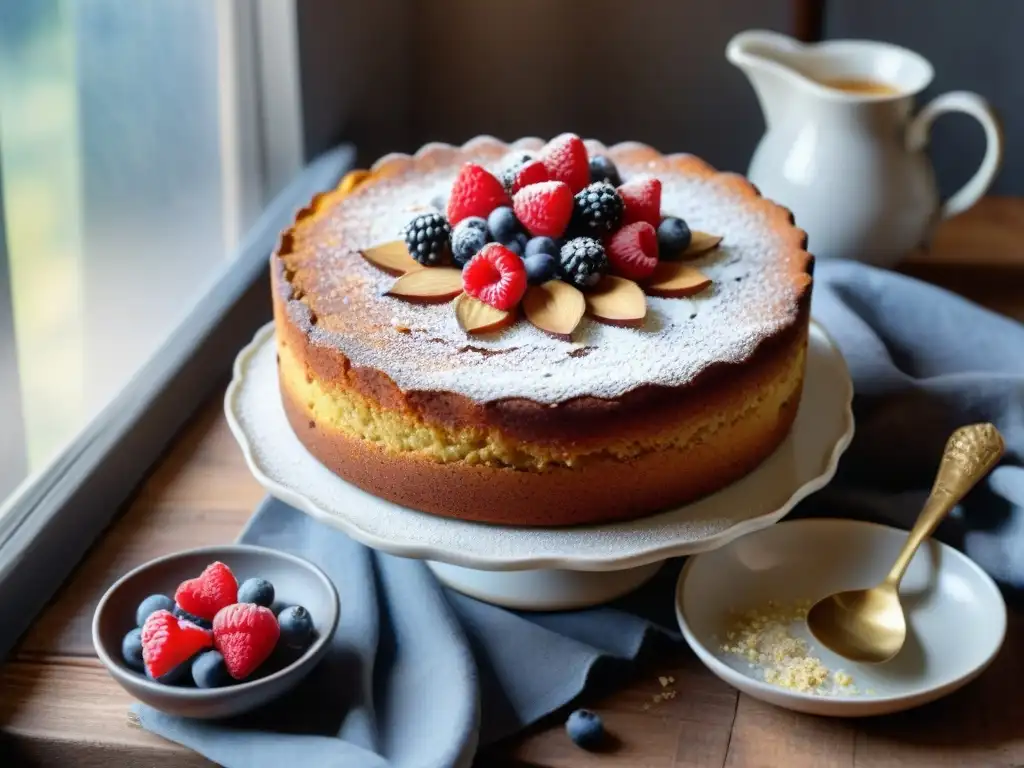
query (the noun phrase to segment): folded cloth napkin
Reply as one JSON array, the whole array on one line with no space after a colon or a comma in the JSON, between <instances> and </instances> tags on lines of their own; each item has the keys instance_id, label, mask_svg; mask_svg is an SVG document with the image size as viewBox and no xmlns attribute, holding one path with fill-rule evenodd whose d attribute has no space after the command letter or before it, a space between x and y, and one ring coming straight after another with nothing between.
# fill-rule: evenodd
<instances>
[{"instance_id":1,"label":"folded cloth napkin","mask_svg":"<svg viewBox=\"0 0 1024 768\"><path fill-rule=\"evenodd\" d=\"M679 563L671 563L650 584L611 605L573 612L532 614L493 607L442 588L422 563L374 552L280 502L263 502L240 540L298 553L321 566L339 587L343 617L327 658L314 674L289 695L250 716L216 723L176 719L140 705L135 708L143 727L192 748L224 766L252 768L290 764L338 767L439 768L468 765L477 747L510 734L574 699L584 688L664 642L676 642L671 600ZM840 345L855 379L857 435L832 485L803 504L798 515L838 514L910 525L927 493L946 438L956 426L982 420L994 421L1008 441L1007 459L965 503L941 535L963 548L1011 591L1024 585L1024 327L938 289L893 273L847 263L821 263L817 274L813 312Z\"/></svg>"}]
</instances>

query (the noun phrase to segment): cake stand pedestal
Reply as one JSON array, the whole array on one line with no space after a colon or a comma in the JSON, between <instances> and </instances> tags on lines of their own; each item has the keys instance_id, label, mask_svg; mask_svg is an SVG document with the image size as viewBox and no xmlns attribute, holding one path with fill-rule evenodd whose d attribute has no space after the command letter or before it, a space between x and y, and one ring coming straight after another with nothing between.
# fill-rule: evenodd
<instances>
[{"instance_id":1,"label":"cake stand pedestal","mask_svg":"<svg viewBox=\"0 0 1024 768\"><path fill-rule=\"evenodd\" d=\"M441 581L457 591L488 602L517 609L558 610L601 604L631 591L651 578L668 558L716 549L746 533L770 526L785 516L799 501L828 483L853 435L852 384L841 354L820 327L812 323L803 395L791 433L776 451L752 473L718 492L683 507L636 520L612 524L551 529L498 526L449 519L401 507L346 483L312 457L298 440L286 419L279 393L272 324L264 327L238 356L225 402L227 419L255 478L273 495L368 546L387 553L424 560Z\"/></svg>"}]
</instances>

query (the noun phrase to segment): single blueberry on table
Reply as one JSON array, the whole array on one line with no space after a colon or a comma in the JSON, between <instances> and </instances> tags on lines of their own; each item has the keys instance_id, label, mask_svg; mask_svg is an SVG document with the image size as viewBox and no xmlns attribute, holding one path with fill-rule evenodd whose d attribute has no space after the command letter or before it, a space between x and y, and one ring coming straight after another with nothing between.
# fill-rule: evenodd
<instances>
[{"instance_id":1,"label":"single blueberry on table","mask_svg":"<svg viewBox=\"0 0 1024 768\"><path fill-rule=\"evenodd\" d=\"M175 606L174 601L165 595L159 594L154 594L144 599L139 605L136 612L136 622L137 626L141 627L149 616L153 613L159 610L173 611Z\"/></svg>"},{"instance_id":2,"label":"single blueberry on table","mask_svg":"<svg viewBox=\"0 0 1024 768\"><path fill-rule=\"evenodd\" d=\"M219 651L209 650L197 655L191 663L191 672L194 683L199 688L213 688L222 687L232 682L222 655Z\"/></svg>"},{"instance_id":3,"label":"single blueberry on table","mask_svg":"<svg viewBox=\"0 0 1024 768\"><path fill-rule=\"evenodd\" d=\"M175 617L188 621L196 625L208 630L212 629L212 622L194 615L186 611L175 603L172 612Z\"/></svg>"},{"instance_id":4,"label":"single blueberry on table","mask_svg":"<svg viewBox=\"0 0 1024 768\"><path fill-rule=\"evenodd\" d=\"M665 259L681 255L690 245L692 234L686 222L681 218L669 216L662 219L657 229L657 234L660 258Z\"/></svg>"},{"instance_id":5,"label":"single blueberry on table","mask_svg":"<svg viewBox=\"0 0 1024 768\"><path fill-rule=\"evenodd\" d=\"M538 285L547 282L556 278L559 264L558 259L547 253L540 252L528 255L523 259L528 281L532 285Z\"/></svg>"},{"instance_id":6,"label":"single blueberry on table","mask_svg":"<svg viewBox=\"0 0 1024 768\"><path fill-rule=\"evenodd\" d=\"M566 731L573 743L584 749L591 750L597 748L604 739L604 727L600 716L590 710L580 709L571 713L566 723Z\"/></svg>"},{"instance_id":7,"label":"single blueberry on table","mask_svg":"<svg viewBox=\"0 0 1024 768\"><path fill-rule=\"evenodd\" d=\"M305 649L312 643L314 632L312 617L303 606L288 606L277 615L280 629L280 641L290 648L295 649Z\"/></svg>"},{"instance_id":8,"label":"single blueberry on table","mask_svg":"<svg viewBox=\"0 0 1024 768\"><path fill-rule=\"evenodd\" d=\"M122 644L122 658L129 667L138 672L144 672L144 667L143 652L141 636L141 629L135 628L128 632L123 639Z\"/></svg>"},{"instance_id":9,"label":"single blueberry on table","mask_svg":"<svg viewBox=\"0 0 1024 768\"><path fill-rule=\"evenodd\" d=\"M242 603L251 603L262 606L268 607L274 602L275 592L273 585L268 580L260 578L251 578L246 580L239 586L237 596L237 602Z\"/></svg>"},{"instance_id":10,"label":"single blueberry on table","mask_svg":"<svg viewBox=\"0 0 1024 768\"><path fill-rule=\"evenodd\" d=\"M559 253L559 247L556 241L550 237L538 236L530 239L527 243L524 253L524 257L530 256L539 253L544 253L552 256L557 257Z\"/></svg>"},{"instance_id":11,"label":"single blueberry on table","mask_svg":"<svg viewBox=\"0 0 1024 768\"><path fill-rule=\"evenodd\" d=\"M487 218L487 227L492 237L499 243L506 243L522 232L522 228L512 209L506 206L495 208Z\"/></svg>"}]
</instances>

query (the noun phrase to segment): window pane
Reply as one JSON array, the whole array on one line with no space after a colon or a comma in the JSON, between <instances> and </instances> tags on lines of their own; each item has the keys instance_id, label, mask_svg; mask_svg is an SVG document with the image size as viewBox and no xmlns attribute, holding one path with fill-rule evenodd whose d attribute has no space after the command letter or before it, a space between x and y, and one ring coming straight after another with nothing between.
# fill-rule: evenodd
<instances>
[{"instance_id":1,"label":"window pane","mask_svg":"<svg viewBox=\"0 0 1024 768\"><path fill-rule=\"evenodd\" d=\"M225 4L208 0L0 0L0 166L10 274L0 277L0 333L4 333L4 311L13 316L13 356L9 339L0 339L0 365L17 364L18 393L0 391L0 423L17 422L23 426L23 473L37 471L103 407L156 349L225 266L238 221L227 227L223 210L238 208L227 192L239 186L225 183L227 156L241 139L223 130L225 101L235 99L233 61L224 53ZM0 503L11 489L0 485ZM10 471L0 481L10 485Z\"/></svg>"}]
</instances>

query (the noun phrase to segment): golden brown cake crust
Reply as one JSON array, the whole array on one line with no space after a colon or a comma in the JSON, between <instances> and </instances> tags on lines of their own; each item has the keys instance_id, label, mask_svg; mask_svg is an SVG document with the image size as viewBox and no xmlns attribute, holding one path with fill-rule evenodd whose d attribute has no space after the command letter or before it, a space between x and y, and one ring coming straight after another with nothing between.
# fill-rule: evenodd
<instances>
[{"instance_id":1,"label":"golden brown cake crust","mask_svg":"<svg viewBox=\"0 0 1024 768\"><path fill-rule=\"evenodd\" d=\"M324 232L318 223L337 214L339 203L356 188L362 192L395 174L409 172L409 163L431 167L461 161L460 149L435 145L410 158L386 159L371 171L348 177L337 190L315 198L286 233L270 262L278 347L303 370L305 380L328 392L349 393L378 409L449 434L474 429L529 448L540 445L560 459L541 471L526 471L492 462L438 461L411 451L393 451L318 421L314 410L294 393L298 386L282 374L284 408L297 435L315 457L344 478L373 493L409 507L462 518L517 525L567 525L632 517L688 501L736 480L761 462L785 436L797 412L809 316L812 258L806 251L806 235L794 226L789 212L764 198L743 177L719 172L690 155L663 156L648 147L629 143L608 150L617 163L636 167L649 162L672 172L706 181L768 226L780 251L776 276L790 287L791 304L776 309L784 319L743 358L706 365L682 385L640 384L615 397L579 395L552 403L517 397L481 400L456 391L402 387L383 369L354 363L318 329L328 325L332 334L379 334L383 316L376 308L377 296L355 296L356 311L336 315L341 297L318 295ZM679 446L632 452L605 448L665 438L710 415L722 422L715 433ZM780 400L766 407L747 409L748 404L773 385ZM473 151L487 157L503 155L509 146L490 140Z\"/></svg>"}]
</instances>

